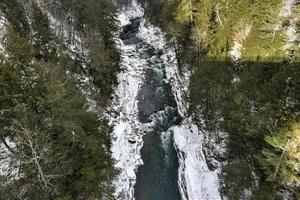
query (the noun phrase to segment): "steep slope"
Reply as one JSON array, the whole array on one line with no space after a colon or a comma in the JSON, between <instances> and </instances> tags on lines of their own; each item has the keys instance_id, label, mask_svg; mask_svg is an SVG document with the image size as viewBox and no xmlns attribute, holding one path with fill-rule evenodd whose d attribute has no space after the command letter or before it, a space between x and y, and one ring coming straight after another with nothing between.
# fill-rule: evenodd
<instances>
[{"instance_id":1,"label":"steep slope","mask_svg":"<svg viewBox=\"0 0 300 200\"><path fill-rule=\"evenodd\" d=\"M5 0L0 2L1 18L1 58L0 62L1 104L0 122L1 156L0 192L3 199L111 199L114 191L112 180L117 173L114 168L110 150L111 140L111 129L104 115L105 106L109 100L113 87L116 82L116 74L119 70L119 54L113 41L116 21L114 17L115 7L110 1L86 1L79 5L72 1L29 1ZM88 11L99 18L82 21L81 16ZM91 29L102 19L101 24L106 28L99 32L100 27ZM101 5L102 7L94 7L90 5Z\"/></svg>"}]
</instances>

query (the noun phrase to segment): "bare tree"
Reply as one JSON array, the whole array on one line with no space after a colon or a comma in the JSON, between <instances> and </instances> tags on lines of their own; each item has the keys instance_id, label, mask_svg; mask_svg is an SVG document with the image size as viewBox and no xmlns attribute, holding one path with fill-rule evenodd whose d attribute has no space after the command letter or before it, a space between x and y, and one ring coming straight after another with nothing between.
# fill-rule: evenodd
<instances>
[{"instance_id":1,"label":"bare tree","mask_svg":"<svg viewBox=\"0 0 300 200\"><path fill-rule=\"evenodd\" d=\"M52 182L53 179L58 178L63 176L63 174L52 174L48 167L46 170L47 163L48 164L52 161L50 157L48 152L50 148L49 143L50 140L48 130L43 130L36 126L33 128L29 126L27 120L14 120L13 124L10 130L13 134L16 148L12 154L14 158L19 164L19 165L28 169L33 170L30 172L37 176L37 179L40 184L42 188L46 189L46 190L55 192L56 190L55 186Z\"/></svg>"}]
</instances>

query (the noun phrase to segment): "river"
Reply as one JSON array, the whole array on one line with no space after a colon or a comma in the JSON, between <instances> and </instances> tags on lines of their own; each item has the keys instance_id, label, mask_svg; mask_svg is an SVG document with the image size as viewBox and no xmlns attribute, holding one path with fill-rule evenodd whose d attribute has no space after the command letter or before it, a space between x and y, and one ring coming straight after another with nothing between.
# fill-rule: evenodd
<instances>
[{"instance_id":1,"label":"river","mask_svg":"<svg viewBox=\"0 0 300 200\"><path fill-rule=\"evenodd\" d=\"M202 148L203 134L193 122L192 120L186 117L188 107L187 98L190 70L186 67L179 72L174 49L160 29L148 23L144 16L143 9L133 0L131 5L122 9L119 14L120 26L121 30L117 37L122 57L122 71L118 76L119 84L115 92L113 103L110 108L114 114L110 117L112 125L114 126L112 146L113 157L116 161L115 166L121 171L115 182L117 199L135 200L194 200L219 199L217 171L210 171L207 166Z\"/></svg>"}]
</instances>

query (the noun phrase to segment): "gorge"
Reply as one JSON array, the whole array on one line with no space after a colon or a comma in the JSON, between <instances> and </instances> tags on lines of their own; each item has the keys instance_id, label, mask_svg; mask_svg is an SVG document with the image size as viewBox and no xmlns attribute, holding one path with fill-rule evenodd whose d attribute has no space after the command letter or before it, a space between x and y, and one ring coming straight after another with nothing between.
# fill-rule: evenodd
<instances>
[{"instance_id":1,"label":"gorge","mask_svg":"<svg viewBox=\"0 0 300 200\"><path fill-rule=\"evenodd\" d=\"M121 40L119 45L122 52L123 70L119 76L119 86L116 93L117 111L122 113L115 123L113 150L113 155L117 162L116 166L121 168L121 173L117 185L119 192L125 191L125 199L134 199L140 200L156 199L160 200L167 199L219 199L217 171L210 171L207 166L202 149L203 136L191 119L185 118L188 104L186 102L189 75L188 68L184 74L180 74L174 48L159 28L153 26L143 18L143 10L135 1L130 6L123 9L119 15L120 20L123 27L120 36Z\"/></svg>"},{"instance_id":2,"label":"gorge","mask_svg":"<svg viewBox=\"0 0 300 200\"><path fill-rule=\"evenodd\" d=\"M13 200L217 200L298 200L300 195L300 4L298 0L88 0L0 0L0 199Z\"/></svg>"}]
</instances>

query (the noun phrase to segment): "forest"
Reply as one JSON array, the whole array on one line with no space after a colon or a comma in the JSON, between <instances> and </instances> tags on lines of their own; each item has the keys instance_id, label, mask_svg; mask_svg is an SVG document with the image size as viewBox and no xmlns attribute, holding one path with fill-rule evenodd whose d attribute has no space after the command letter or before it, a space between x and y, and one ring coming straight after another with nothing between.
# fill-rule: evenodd
<instances>
[{"instance_id":1,"label":"forest","mask_svg":"<svg viewBox=\"0 0 300 200\"><path fill-rule=\"evenodd\" d=\"M110 139L111 128L105 118L98 113L90 111L84 95L77 89L82 80L77 77L89 75L93 83L100 88L94 94L97 101L102 107L109 101L113 86L116 82L115 74L119 71L119 54L112 39L113 33L116 29L114 18L116 7L109 1L93 1L60 0L48 2L45 6L61 12L59 17L74 16L69 20L70 34L79 33L90 40L84 48L91 49L91 60L85 60L78 55L72 60L65 44L61 42L64 38L58 38L54 36L46 13L36 1L1 0L0 4L9 22L6 33L5 46L5 55L1 55L0 70L1 95L0 132L0 139L9 151L11 171L8 176L1 177L0 187L1 199L53 199L60 200L83 199L112 199L113 188L111 182L117 172L113 165L110 150L111 137ZM96 56L97 52L101 52L102 57ZM75 44L72 40L66 44ZM83 68L81 62L85 62L85 68Z\"/></svg>"},{"instance_id":2,"label":"forest","mask_svg":"<svg viewBox=\"0 0 300 200\"><path fill-rule=\"evenodd\" d=\"M115 88L118 84L118 74L122 72L122 56L116 36L120 30L117 16L121 6L128 5L132 1L90 0L0 0L0 18L7 20L4 37L0 29L0 39L5 51L0 53L0 172L3 166L9 166L9 171L4 175L0 173L0 199L7 200L21 199L36 200L93 200L97 199L114 200L116 188L113 182L119 173L111 152L113 127L107 118L107 109L111 104ZM227 133L226 150L226 157L215 158L223 165L219 175L221 192L224 199L235 200L249 199L253 200L300 199L300 5L300 1L264 0L138 0L145 12L146 21L158 27L167 34L168 45L174 47L179 69L188 68L192 75L188 89L188 114L209 137L217 137L219 132ZM247 190L251 190L251 196L247 195ZM209 165L212 171L215 166ZM290 198L284 197L287 192Z\"/></svg>"}]
</instances>

